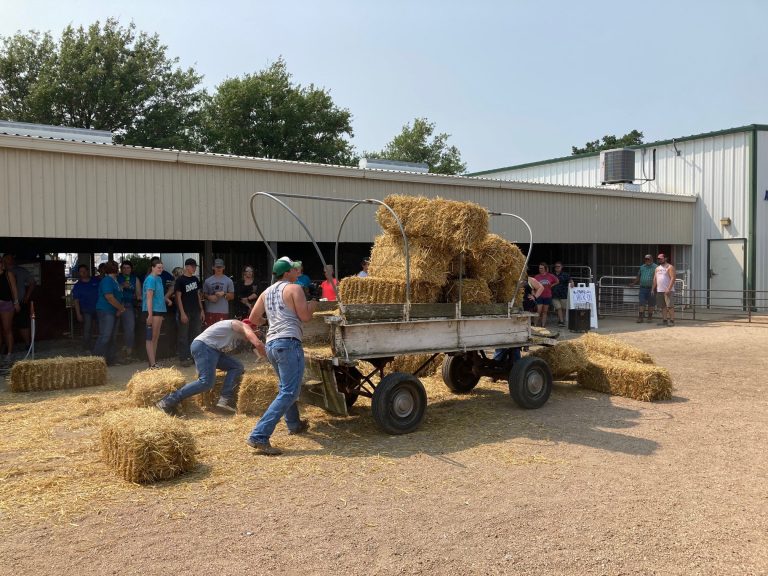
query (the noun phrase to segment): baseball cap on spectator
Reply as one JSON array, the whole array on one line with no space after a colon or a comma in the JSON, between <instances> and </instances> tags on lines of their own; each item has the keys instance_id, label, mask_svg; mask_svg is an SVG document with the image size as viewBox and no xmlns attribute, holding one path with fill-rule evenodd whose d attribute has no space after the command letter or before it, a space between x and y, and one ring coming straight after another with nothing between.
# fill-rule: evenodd
<instances>
[{"instance_id":1,"label":"baseball cap on spectator","mask_svg":"<svg viewBox=\"0 0 768 576\"><path fill-rule=\"evenodd\" d=\"M287 257L282 257L276 261L273 266L273 273L278 276L281 276L292 269L299 269L302 265L301 261L293 261Z\"/></svg>"},{"instance_id":2,"label":"baseball cap on spectator","mask_svg":"<svg viewBox=\"0 0 768 576\"><path fill-rule=\"evenodd\" d=\"M189 258L185 260L185 266L197 266L197 264L196 260L192 258Z\"/></svg>"},{"instance_id":3,"label":"baseball cap on spectator","mask_svg":"<svg viewBox=\"0 0 768 576\"><path fill-rule=\"evenodd\" d=\"M651 254L646 254L644 257L644 259L651 259L651 260L653 259Z\"/></svg>"},{"instance_id":4,"label":"baseball cap on spectator","mask_svg":"<svg viewBox=\"0 0 768 576\"><path fill-rule=\"evenodd\" d=\"M221 267L223 268L225 266L224 261L223 259L218 259L218 258L214 260L214 267Z\"/></svg>"}]
</instances>

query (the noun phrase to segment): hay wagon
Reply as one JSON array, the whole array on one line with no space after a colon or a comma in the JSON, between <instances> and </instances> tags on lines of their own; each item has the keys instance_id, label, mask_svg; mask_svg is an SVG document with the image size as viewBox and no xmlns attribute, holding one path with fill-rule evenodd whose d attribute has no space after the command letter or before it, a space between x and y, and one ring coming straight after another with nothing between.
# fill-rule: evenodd
<instances>
[{"instance_id":1,"label":"hay wagon","mask_svg":"<svg viewBox=\"0 0 768 576\"><path fill-rule=\"evenodd\" d=\"M373 418L381 430L390 434L404 434L416 430L424 418L427 402L426 391L418 376L440 354L445 354L441 376L449 389L458 394L470 393L482 376L508 381L510 396L523 409L536 409L547 403L552 387L552 374L545 360L532 356L521 358L520 350L533 345L552 345L555 341L532 334L530 319L535 315L516 308L513 302L502 304L463 304L460 289L457 303L410 303L410 287L408 240L395 212L382 201L310 197L281 193L258 192L251 197L251 213L257 229L272 256L276 257L258 225L253 202L259 196L265 196L277 202L293 215L311 238L324 267L325 261L309 230L296 213L276 196L354 203L340 224L335 250L336 269L338 269L338 245L344 223L355 208L363 204L382 206L388 210L400 227L404 241L406 279L405 304L345 304L337 297L337 302L325 304L338 309L338 313L323 319L330 326L332 358L307 357L305 382L302 388L301 401L321 407L334 414L344 415L360 396L371 398ZM397 355L428 354L428 359L411 373L399 372L385 373L385 368ZM488 214L515 218L525 225L533 242L530 226L521 217L511 214L490 212Z\"/></svg>"}]
</instances>

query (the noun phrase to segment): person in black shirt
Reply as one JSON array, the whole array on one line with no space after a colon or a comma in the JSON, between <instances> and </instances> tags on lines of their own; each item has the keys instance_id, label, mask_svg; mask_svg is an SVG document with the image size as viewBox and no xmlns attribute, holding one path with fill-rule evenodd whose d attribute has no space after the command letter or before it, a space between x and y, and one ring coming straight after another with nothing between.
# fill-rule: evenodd
<instances>
[{"instance_id":1,"label":"person in black shirt","mask_svg":"<svg viewBox=\"0 0 768 576\"><path fill-rule=\"evenodd\" d=\"M195 274L198 265L194 259L190 258L186 260L183 274L176 279L174 287L175 299L178 315L177 354L182 366L191 366L193 362L190 350L190 343L202 332L203 307L201 297L201 281Z\"/></svg>"},{"instance_id":2,"label":"person in black shirt","mask_svg":"<svg viewBox=\"0 0 768 576\"><path fill-rule=\"evenodd\" d=\"M248 318L251 310L258 297L257 285L254 281L254 268L250 265L244 265L242 273L242 280L235 283L235 317L239 319Z\"/></svg>"}]
</instances>

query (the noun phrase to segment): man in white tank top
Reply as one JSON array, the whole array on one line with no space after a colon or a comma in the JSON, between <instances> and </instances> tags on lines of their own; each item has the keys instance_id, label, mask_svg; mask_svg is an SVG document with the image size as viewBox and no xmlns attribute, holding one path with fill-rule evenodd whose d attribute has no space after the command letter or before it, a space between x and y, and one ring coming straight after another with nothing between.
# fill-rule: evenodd
<instances>
[{"instance_id":1,"label":"man in white tank top","mask_svg":"<svg viewBox=\"0 0 768 576\"><path fill-rule=\"evenodd\" d=\"M652 293L657 293L663 298L662 307L662 321L659 325L674 326L674 309L673 300L676 275L675 267L668 262L664 254L658 254L658 265L655 271L653 281Z\"/></svg>"},{"instance_id":2,"label":"man in white tank top","mask_svg":"<svg viewBox=\"0 0 768 576\"><path fill-rule=\"evenodd\" d=\"M278 394L257 423L246 441L259 454L273 456L283 453L270 444L270 438L280 419L284 417L290 434L299 434L309 430L309 421L300 419L297 403L303 378L304 366L304 353L302 345L302 322L310 321L317 306L315 301L307 301L302 286L296 283L301 270L301 264L284 257L274 262L273 274L279 279L260 295L250 314L249 321L257 326L264 323L264 314L269 324L266 339L266 354L279 378Z\"/></svg>"}]
</instances>

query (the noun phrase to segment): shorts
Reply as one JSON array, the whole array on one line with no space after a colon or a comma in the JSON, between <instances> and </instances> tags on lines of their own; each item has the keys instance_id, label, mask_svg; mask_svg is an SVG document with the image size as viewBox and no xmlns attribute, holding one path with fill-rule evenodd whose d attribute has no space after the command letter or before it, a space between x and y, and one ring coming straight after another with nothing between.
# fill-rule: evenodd
<instances>
[{"instance_id":1,"label":"shorts","mask_svg":"<svg viewBox=\"0 0 768 576\"><path fill-rule=\"evenodd\" d=\"M668 292L670 293L665 293L661 294L665 307L670 308L674 307L674 293L672 292Z\"/></svg>"},{"instance_id":2,"label":"shorts","mask_svg":"<svg viewBox=\"0 0 768 576\"><path fill-rule=\"evenodd\" d=\"M164 318L167 314L167 312L161 312L157 311L159 312L153 312L153 316ZM142 313L142 317L144 321L146 321L148 317L148 313L145 311L143 312Z\"/></svg>"},{"instance_id":3,"label":"shorts","mask_svg":"<svg viewBox=\"0 0 768 576\"><path fill-rule=\"evenodd\" d=\"M14 312L14 305L12 301L6 301L0 300L0 313L5 313Z\"/></svg>"},{"instance_id":4,"label":"shorts","mask_svg":"<svg viewBox=\"0 0 768 576\"><path fill-rule=\"evenodd\" d=\"M539 305L543 305L550 306L552 303L553 298L550 298L540 297L536 299L536 304Z\"/></svg>"},{"instance_id":5,"label":"shorts","mask_svg":"<svg viewBox=\"0 0 768 576\"><path fill-rule=\"evenodd\" d=\"M26 329L30 328L30 303L20 302L20 311L15 314L13 324L15 329Z\"/></svg>"},{"instance_id":6,"label":"shorts","mask_svg":"<svg viewBox=\"0 0 768 576\"><path fill-rule=\"evenodd\" d=\"M552 307L556 310L563 310L567 309L567 298L560 298L554 297L556 298L552 298Z\"/></svg>"},{"instance_id":7,"label":"shorts","mask_svg":"<svg viewBox=\"0 0 768 576\"><path fill-rule=\"evenodd\" d=\"M655 294L650 287L639 287L639 306L655 306L656 300Z\"/></svg>"}]
</instances>

